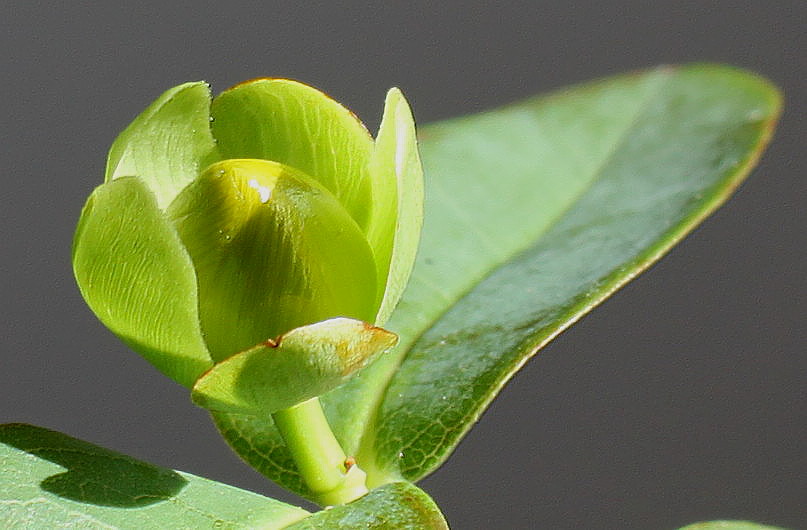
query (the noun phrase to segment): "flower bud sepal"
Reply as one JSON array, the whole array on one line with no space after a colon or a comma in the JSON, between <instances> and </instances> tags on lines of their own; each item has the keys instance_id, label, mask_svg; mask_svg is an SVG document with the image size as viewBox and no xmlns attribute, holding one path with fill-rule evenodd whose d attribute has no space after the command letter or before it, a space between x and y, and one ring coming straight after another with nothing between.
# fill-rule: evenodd
<instances>
[{"instance_id":1,"label":"flower bud sepal","mask_svg":"<svg viewBox=\"0 0 807 530\"><path fill-rule=\"evenodd\" d=\"M192 389L192 400L198 405L213 412L231 413L265 417L278 411L287 409L332 390L343 383L359 370L397 343L397 336L393 333L358 320L343 318L335 318L297 328L230 357L216 364L198 379Z\"/></svg>"}]
</instances>

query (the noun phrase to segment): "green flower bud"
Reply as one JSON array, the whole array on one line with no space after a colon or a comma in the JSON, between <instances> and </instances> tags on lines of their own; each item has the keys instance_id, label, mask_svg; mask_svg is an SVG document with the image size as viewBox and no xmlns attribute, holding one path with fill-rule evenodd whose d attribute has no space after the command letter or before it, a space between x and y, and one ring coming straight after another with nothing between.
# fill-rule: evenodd
<instances>
[{"instance_id":1,"label":"green flower bud","mask_svg":"<svg viewBox=\"0 0 807 530\"><path fill-rule=\"evenodd\" d=\"M214 410L272 412L328 391L396 342L395 335L381 328L399 300L412 268L422 221L422 174L411 111L397 88L388 92L382 123L375 141L351 112L315 89L287 79L259 79L235 86L212 100L205 83L188 83L169 90L148 107L113 143L108 159L105 182L92 193L82 213L73 247L74 272L86 302L107 327L169 377L194 390L194 401Z\"/></svg>"}]
</instances>

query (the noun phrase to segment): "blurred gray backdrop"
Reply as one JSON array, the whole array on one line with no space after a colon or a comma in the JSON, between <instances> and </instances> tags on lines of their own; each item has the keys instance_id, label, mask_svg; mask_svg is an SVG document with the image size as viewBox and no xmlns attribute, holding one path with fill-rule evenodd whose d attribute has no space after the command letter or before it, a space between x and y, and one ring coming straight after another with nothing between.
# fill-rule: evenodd
<instances>
[{"instance_id":1,"label":"blurred gray backdrop","mask_svg":"<svg viewBox=\"0 0 807 530\"><path fill-rule=\"evenodd\" d=\"M85 306L74 284L70 263L71 236L83 201L102 178L106 150L117 133L164 89L185 81L206 79L217 93L236 82L263 75L297 78L324 89L376 128L386 88L397 84L409 96L419 123L482 110L572 83L663 63L718 60L758 71L783 87L788 103L778 134L760 165L731 201L663 260L551 344L522 370L441 469L420 484L440 505L454 528L670 529L696 520L733 517L807 529L805 298L805 97L806 3L802 1L427 2L348 3L159 1L113 2L7 0L0 4L0 137L3 318L0 331L0 421L20 421L46 426L153 463L182 470L294 502L296 498L269 483L232 455L203 412L192 405L185 390L159 374L104 329Z\"/></svg>"}]
</instances>

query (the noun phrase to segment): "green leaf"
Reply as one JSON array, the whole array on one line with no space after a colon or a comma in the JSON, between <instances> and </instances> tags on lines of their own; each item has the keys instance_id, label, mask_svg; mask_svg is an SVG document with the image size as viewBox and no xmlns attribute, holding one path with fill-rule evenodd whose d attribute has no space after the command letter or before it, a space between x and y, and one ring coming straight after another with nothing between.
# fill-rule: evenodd
<instances>
[{"instance_id":1,"label":"green leaf","mask_svg":"<svg viewBox=\"0 0 807 530\"><path fill-rule=\"evenodd\" d=\"M409 483L400 482L386 485L372 491L365 496L349 504L335 507L315 513L311 516L288 527L288 530L342 529L420 529L427 530L449 529L435 502L421 490Z\"/></svg>"},{"instance_id":2,"label":"green leaf","mask_svg":"<svg viewBox=\"0 0 807 530\"><path fill-rule=\"evenodd\" d=\"M779 93L765 81L748 73L722 66L696 65L663 68L601 81L518 103L495 111L434 124L421 130L422 156L427 177L424 234L411 282L387 327L402 338L397 348L321 400L345 452L355 455L373 485L403 478L418 480L441 464L507 381L542 346L665 253L729 196L755 163L770 136L780 107ZM275 431L259 430L237 418L219 414L215 419L225 438L256 468L294 490L296 477Z\"/></svg>"},{"instance_id":3,"label":"green leaf","mask_svg":"<svg viewBox=\"0 0 807 530\"><path fill-rule=\"evenodd\" d=\"M186 473L164 469L50 430L25 424L0 424L0 528L73 528L104 529L125 528L264 529L399 528L447 529L447 525L433 500L421 490L409 483L388 484L349 504L313 514L291 505Z\"/></svg>"},{"instance_id":4,"label":"green leaf","mask_svg":"<svg viewBox=\"0 0 807 530\"><path fill-rule=\"evenodd\" d=\"M73 244L73 268L80 290L91 309L109 329L166 375L188 387L205 371L213 365L201 334L198 317L196 277L191 261L174 229L158 206L154 197L140 178L122 177L96 188L83 209Z\"/></svg>"},{"instance_id":5,"label":"green leaf","mask_svg":"<svg viewBox=\"0 0 807 530\"><path fill-rule=\"evenodd\" d=\"M168 212L194 264L199 287L200 316L206 342L213 358L217 362L298 327L339 316L372 321L376 313L376 288L375 265L371 251L362 233L333 195L310 177L291 167L265 160L227 160L212 165L176 197Z\"/></svg>"},{"instance_id":6,"label":"green leaf","mask_svg":"<svg viewBox=\"0 0 807 530\"><path fill-rule=\"evenodd\" d=\"M278 338L231 357L216 365L198 380L193 389L193 401L198 405L209 410L259 416L270 422L269 415L279 410L288 408L332 390L381 353L390 349L398 340L393 333L356 320L336 318L292 330Z\"/></svg>"},{"instance_id":7,"label":"green leaf","mask_svg":"<svg viewBox=\"0 0 807 530\"><path fill-rule=\"evenodd\" d=\"M161 209L165 208L182 189L198 175L201 170L218 158L215 142L210 131L210 89L203 81L183 84L166 91L130 124L116 139L109 152L106 171L106 182L120 177L133 176L142 177L155 196Z\"/></svg>"},{"instance_id":8,"label":"green leaf","mask_svg":"<svg viewBox=\"0 0 807 530\"><path fill-rule=\"evenodd\" d=\"M689 525L678 530L782 530L781 528L754 523L746 521L711 521L709 522L702 522Z\"/></svg>"},{"instance_id":9,"label":"green leaf","mask_svg":"<svg viewBox=\"0 0 807 530\"><path fill-rule=\"evenodd\" d=\"M275 500L188 474L160 468L44 428L21 424L0 425L0 528L80 528L97 529L124 528L271 528L278 529L306 517L308 512Z\"/></svg>"},{"instance_id":10,"label":"green leaf","mask_svg":"<svg viewBox=\"0 0 807 530\"><path fill-rule=\"evenodd\" d=\"M380 307L375 323L383 326L399 301L412 271L422 227L423 215L423 172L418 153L414 122L409 106L399 89L391 89L387 95L384 113L371 161L371 174L373 178L373 211L372 222L368 231L368 239L374 252L378 268Z\"/></svg>"},{"instance_id":11,"label":"green leaf","mask_svg":"<svg viewBox=\"0 0 807 530\"><path fill-rule=\"evenodd\" d=\"M271 160L296 168L316 179L338 199L363 231L366 227L370 216L371 185L368 173L368 163L373 145L372 139L363 124L348 110L318 90L298 82L285 79L257 79L234 86L216 97L211 105L212 129L223 158L249 158Z\"/></svg>"},{"instance_id":12,"label":"green leaf","mask_svg":"<svg viewBox=\"0 0 807 530\"><path fill-rule=\"evenodd\" d=\"M404 355L380 367L391 380L375 378L372 390L386 389L360 453L375 459L379 474L418 480L441 464L506 382L539 348L656 260L728 197L754 164L767 141L780 108L777 91L757 77L733 69L698 65L678 69L662 68L641 76L624 77L506 110L498 116L487 115L442 125L425 138L424 155L432 180L435 203L427 206L429 226L440 227L462 223L468 212L474 212L473 225L463 243L448 251L438 227L426 234L440 239L424 240L420 274L391 329L407 328L406 338L416 340ZM457 142L464 138L466 147L483 130L489 135L486 151L459 159ZM457 270L485 272L486 276L469 291L455 279ZM498 174L498 180L487 177L491 159L501 166L520 153L523 165ZM447 309L437 321L421 327L423 307ZM514 133L534 146L529 168L526 146L515 144ZM444 299L458 298L450 308L433 293L438 285ZM496 189L496 200L479 194L480 189ZM489 253L479 252L487 240L496 245ZM476 247L471 254L464 251L469 240ZM512 131L496 134L507 123ZM462 196L462 209L451 208Z\"/></svg>"}]
</instances>

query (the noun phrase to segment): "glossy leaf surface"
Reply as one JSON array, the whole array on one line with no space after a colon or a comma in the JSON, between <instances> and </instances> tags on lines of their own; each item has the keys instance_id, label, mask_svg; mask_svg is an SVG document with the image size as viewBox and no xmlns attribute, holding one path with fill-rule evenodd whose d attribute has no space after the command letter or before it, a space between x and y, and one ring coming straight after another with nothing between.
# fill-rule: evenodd
<instances>
[{"instance_id":1,"label":"glossy leaf surface","mask_svg":"<svg viewBox=\"0 0 807 530\"><path fill-rule=\"evenodd\" d=\"M344 318L335 318L293 330L277 339L237 354L217 364L196 382L192 396L197 405L210 410L264 416L293 406L331 390L378 355L394 346L398 340L395 335L383 329L371 326L363 322Z\"/></svg>"},{"instance_id":2,"label":"glossy leaf surface","mask_svg":"<svg viewBox=\"0 0 807 530\"><path fill-rule=\"evenodd\" d=\"M342 529L400 529L447 530L448 526L434 501L414 485L402 481L385 485L372 491L365 496L347 505L338 506L318 512L307 518L289 526L289 530Z\"/></svg>"},{"instance_id":3,"label":"glossy leaf surface","mask_svg":"<svg viewBox=\"0 0 807 530\"><path fill-rule=\"evenodd\" d=\"M625 77L536 102L516 117L518 106L502 112L506 123L521 123L522 139L533 139L535 152L546 155L533 160L533 168L512 168L521 176L484 180L484 176L495 168L478 168L479 179L469 177L469 157L457 157L457 143L465 130L492 130L491 116L449 123L433 131L432 143L424 145L424 156L436 184L445 187L427 211L440 212L426 237L461 221L467 212L474 212L474 226L466 235L479 249L487 238L512 250L506 261L479 282L427 329L416 325L423 317L416 307L435 307L440 293L448 299L461 293L434 287L457 285L455 270L479 270L501 251L447 253L432 240L423 242L422 271L396 323L404 329L416 328L418 337L397 366L378 367L392 373L372 426L373 439L366 438L360 451L374 455L384 474L417 480L439 465L514 372L545 343L660 257L728 196L752 167L769 136L780 107L777 92L757 77L728 68L696 66L678 69L663 68L640 76ZM504 143L491 143L484 160L496 159L503 165L517 154L511 151L514 139L506 138ZM459 212L451 206L470 180L478 183ZM521 224L531 227L527 246L514 235ZM498 190L496 200L480 195L479 188Z\"/></svg>"},{"instance_id":4,"label":"glossy leaf surface","mask_svg":"<svg viewBox=\"0 0 807 530\"><path fill-rule=\"evenodd\" d=\"M354 454L374 485L402 477L417 481L440 465L510 377L548 341L661 256L729 196L756 161L770 136L781 103L777 91L765 81L745 72L723 66L695 65L677 68L667 67L593 83L515 104L499 110L431 125L420 131L426 180L426 214L422 244L410 285L387 327L401 336L400 346L343 386L323 397L326 412L347 453ZM240 417L216 415L216 423L233 447L252 465L289 488L305 493L273 427Z\"/></svg>"},{"instance_id":5,"label":"glossy leaf surface","mask_svg":"<svg viewBox=\"0 0 807 530\"><path fill-rule=\"evenodd\" d=\"M75 528L92 529L135 528L205 528L246 529L257 528L278 529L306 517L309 512L272 499L185 473L160 468L47 429L21 424L0 425L0 528Z\"/></svg>"},{"instance_id":6,"label":"glossy leaf surface","mask_svg":"<svg viewBox=\"0 0 807 530\"><path fill-rule=\"evenodd\" d=\"M141 179L133 177L122 177L96 188L84 208L75 237L73 249L73 267L82 294L90 307L107 327L166 375L189 387L212 363L199 326L196 278L190 258L174 229L158 206L154 196Z\"/></svg>"}]
</instances>

